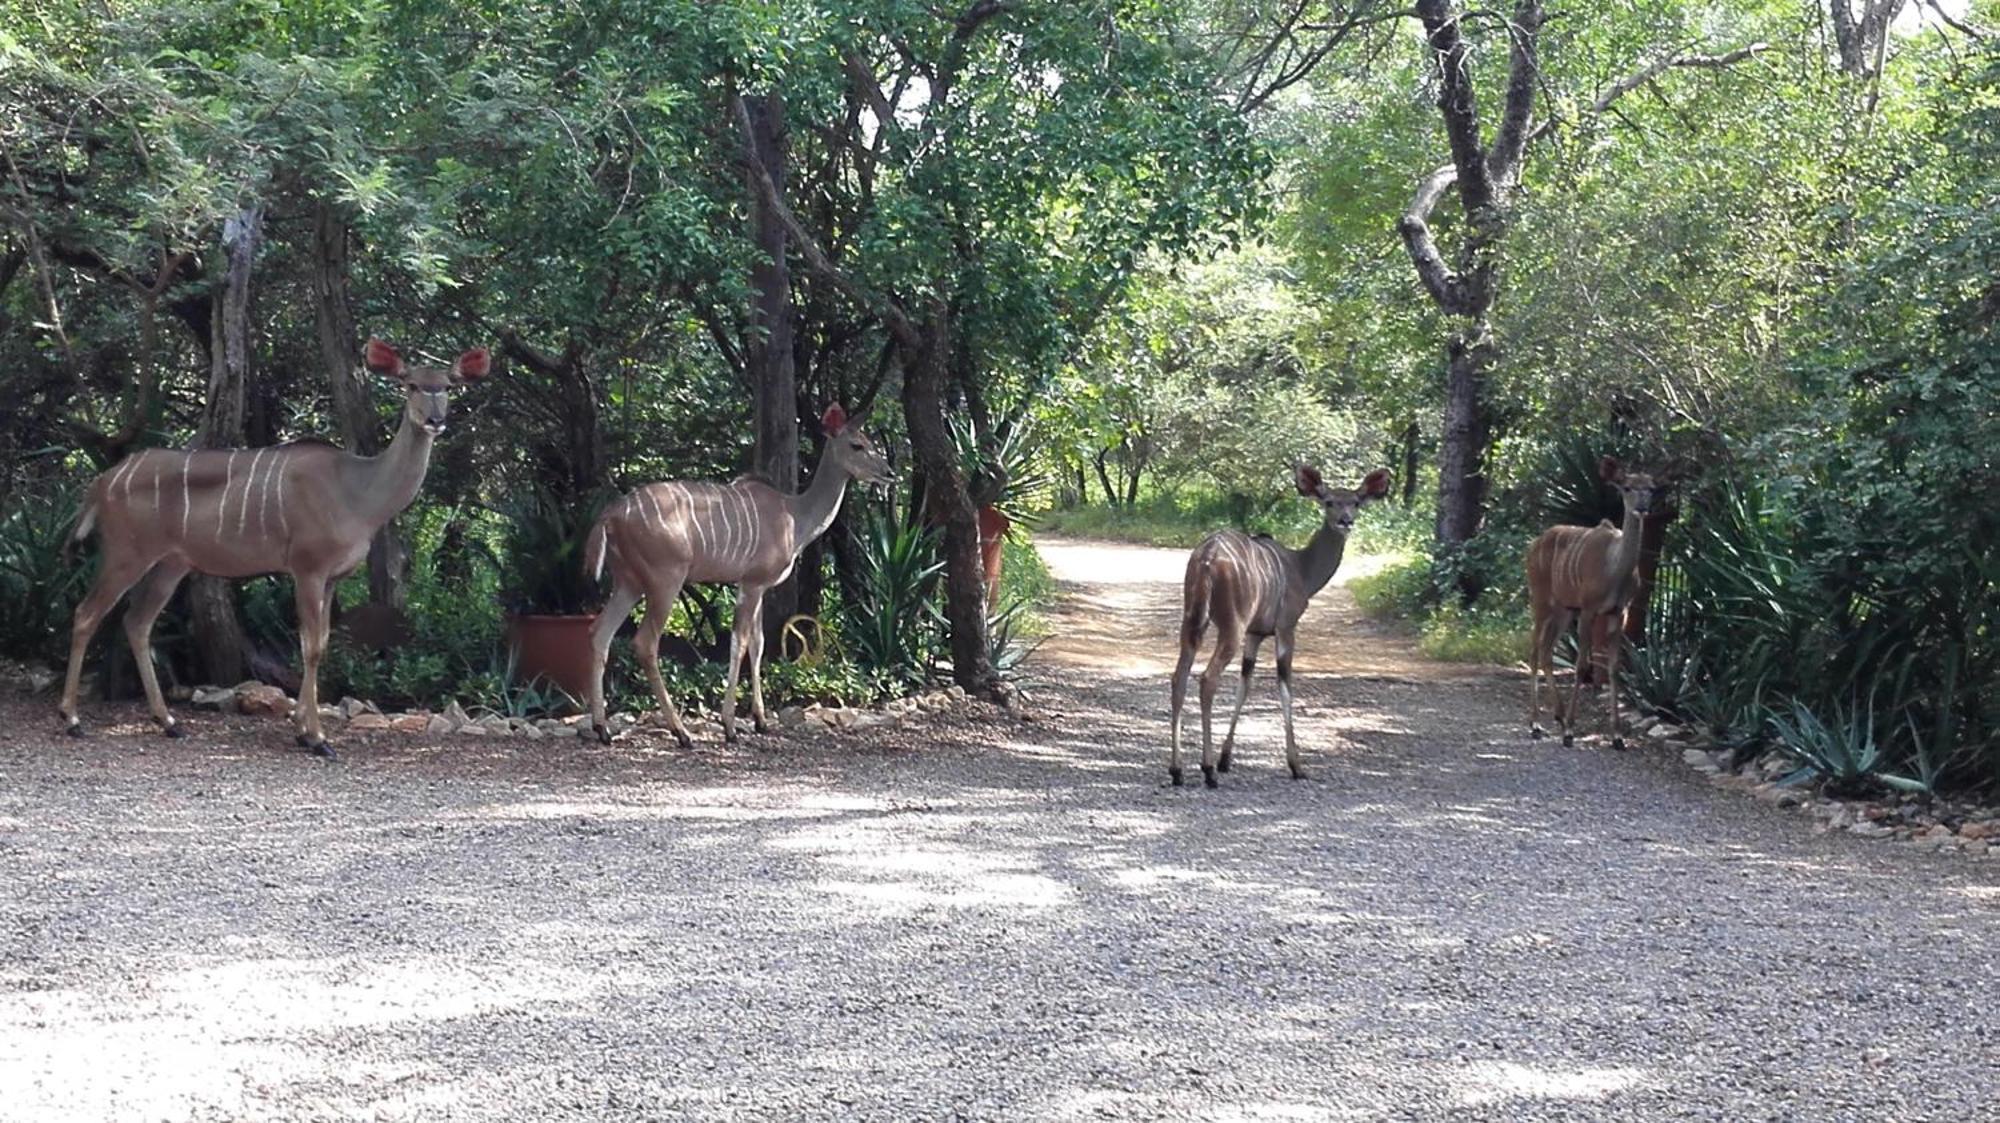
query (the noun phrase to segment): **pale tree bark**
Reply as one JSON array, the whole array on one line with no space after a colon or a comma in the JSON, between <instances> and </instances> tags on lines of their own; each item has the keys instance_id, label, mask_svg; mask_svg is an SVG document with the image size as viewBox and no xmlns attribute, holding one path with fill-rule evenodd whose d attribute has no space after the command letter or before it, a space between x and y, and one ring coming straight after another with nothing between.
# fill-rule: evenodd
<instances>
[{"instance_id":1,"label":"pale tree bark","mask_svg":"<svg viewBox=\"0 0 2000 1123\"><path fill-rule=\"evenodd\" d=\"M344 446L359 455L374 456L383 448L382 425L360 359L358 335L352 311L348 249L350 229L332 202L321 200L314 205L313 256L310 274L319 351L328 382L337 432ZM401 608L405 602L409 553L392 520L372 538L367 563L371 602Z\"/></svg>"},{"instance_id":2,"label":"pale tree bark","mask_svg":"<svg viewBox=\"0 0 2000 1123\"><path fill-rule=\"evenodd\" d=\"M1828 0L1841 72L1852 77L1867 78L1879 75L1886 49L1889 25L1905 6L1908 0Z\"/></svg>"},{"instance_id":3,"label":"pale tree bark","mask_svg":"<svg viewBox=\"0 0 2000 1123\"><path fill-rule=\"evenodd\" d=\"M225 262L220 293L213 303L211 370L196 446L206 448L240 448L245 436L246 393L253 356L250 310L251 282L256 254L262 239L263 209L254 203L225 221L221 241ZM205 681L227 685L243 680L248 662L248 644L239 619L233 583L225 578L197 574L190 578L187 592L200 674Z\"/></svg>"}]
</instances>

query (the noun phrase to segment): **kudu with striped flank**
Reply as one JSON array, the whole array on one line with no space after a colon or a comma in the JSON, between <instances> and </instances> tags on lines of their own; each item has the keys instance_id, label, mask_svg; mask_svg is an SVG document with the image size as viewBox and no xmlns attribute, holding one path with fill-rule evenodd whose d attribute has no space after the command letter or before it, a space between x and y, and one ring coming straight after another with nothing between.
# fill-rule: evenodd
<instances>
[{"instance_id":1,"label":"kudu with striped flank","mask_svg":"<svg viewBox=\"0 0 2000 1123\"><path fill-rule=\"evenodd\" d=\"M613 635L643 597L648 607L633 642L658 704L679 744L690 748L693 742L666 690L659 668L658 645L668 616L685 583L734 583L738 596L721 716L725 740L735 741L735 697L740 668L748 662L753 725L761 733L768 729L761 688L763 593L788 577L800 552L832 525L850 481L881 485L893 478L889 464L837 404L827 407L820 423L827 442L808 489L787 495L761 479L745 477L727 484L676 481L644 485L606 508L587 537L584 567L595 579L608 568L613 580L611 593L594 626L589 703L593 730L602 742L611 740L603 695L604 672Z\"/></svg>"},{"instance_id":2,"label":"kudu with striped flank","mask_svg":"<svg viewBox=\"0 0 2000 1123\"><path fill-rule=\"evenodd\" d=\"M1203 778L1210 789L1218 786L1217 774L1230 771L1236 729L1247 697L1259 647L1265 638L1276 636L1276 671L1284 724L1287 766L1295 780L1304 777L1294 732L1290 682L1297 624L1311 599L1335 574L1359 509L1388 495L1392 478L1386 469L1371 471L1353 491L1327 487L1316 469L1301 464L1296 471L1298 493L1318 503L1324 521L1304 549L1290 550L1265 535L1251 536L1232 530L1209 534L1191 554L1185 576L1179 659L1172 679L1170 780L1177 786L1185 782L1180 760L1182 711L1191 670L1208 625L1216 626L1217 642L1200 684ZM1211 737L1212 705L1223 672L1240 651L1243 659L1237 697L1219 759L1214 754Z\"/></svg>"},{"instance_id":3,"label":"kudu with striped flank","mask_svg":"<svg viewBox=\"0 0 2000 1123\"><path fill-rule=\"evenodd\" d=\"M1627 471L1614 457L1605 456L1599 462L1599 476L1619 491L1624 507L1622 528L1604 519L1596 527L1558 526L1547 529L1532 543L1525 561L1532 618L1530 664L1530 737L1545 735L1539 722L1541 674L1548 674L1564 746L1570 746L1581 697L1581 669L1591 665L1593 636L1600 618L1609 618L1606 685L1611 699L1612 748L1625 748L1619 725L1618 665L1623 642L1622 617L1639 592L1637 569L1641 551L1642 527L1659 487L1652 474ZM1576 667L1569 706L1563 707L1552 662L1554 645L1573 622L1579 622Z\"/></svg>"},{"instance_id":4,"label":"kudu with striped flank","mask_svg":"<svg viewBox=\"0 0 2000 1123\"><path fill-rule=\"evenodd\" d=\"M369 370L400 382L406 392L401 424L389 446L377 457L361 457L316 440L238 450L144 450L126 458L93 481L73 539L100 536L101 560L97 581L77 609L61 710L71 734L81 735L78 701L82 662L88 643L107 613L127 591L137 586L123 621L152 715L169 737L181 734L161 695L150 653L150 632L158 615L188 572L234 578L284 572L293 576L304 674L294 717L300 744L330 756L318 713L316 675L327 641L332 585L365 559L373 534L409 505L422 485L435 436L446 427L449 390L486 376L490 357L484 348L466 351L448 368L406 366L393 347L371 338L363 354Z\"/></svg>"}]
</instances>

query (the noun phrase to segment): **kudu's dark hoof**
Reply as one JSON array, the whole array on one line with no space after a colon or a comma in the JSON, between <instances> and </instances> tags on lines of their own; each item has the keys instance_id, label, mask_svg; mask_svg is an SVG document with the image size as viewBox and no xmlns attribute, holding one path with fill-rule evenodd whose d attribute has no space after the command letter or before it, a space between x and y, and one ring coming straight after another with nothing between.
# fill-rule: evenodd
<instances>
[{"instance_id":1,"label":"kudu's dark hoof","mask_svg":"<svg viewBox=\"0 0 2000 1123\"><path fill-rule=\"evenodd\" d=\"M1547 734L1543 727L1536 725L1531 725L1529 732L1529 736L1531 740L1540 740L1545 738Z\"/></svg>"},{"instance_id":2,"label":"kudu's dark hoof","mask_svg":"<svg viewBox=\"0 0 2000 1123\"><path fill-rule=\"evenodd\" d=\"M1574 741L1573 733L1565 732L1562 736L1562 746L1566 748L1573 747Z\"/></svg>"},{"instance_id":3,"label":"kudu's dark hoof","mask_svg":"<svg viewBox=\"0 0 2000 1123\"><path fill-rule=\"evenodd\" d=\"M1219 787L1219 783L1216 771L1214 768L1204 765L1203 768L1205 786L1211 789L1215 789Z\"/></svg>"},{"instance_id":4,"label":"kudu's dark hoof","mask_svg":"<svg viewBox=\"0 0 2000 1123\"><path fill-rule=\"evenodd\" d=\"M74 738L83 738L86 732L79 719L71 718L68 722L65 731L68 735Z\"/></svg>"},{"instance_id":5,"label":"kudu's dark hoof","mask_svg":"<svg viewBox=\"0 0 2000 1123\"><path fill-rule=\"evenodd\" d=\"M1172 784L1176 787L1184 786L1185 780L1183 770L1177 767L1170 767L1169 772Z\"/></svg>"},{"instance_id":6,"label":"kudu's dark hoof","mask_svg":"<svg viewBox=\"0 0 2000 1123\"><path fill-rule=\"evenodd\" d=\"M334 748L322 737L315 739L303 734L299 734L296 739L300 746L317 755L330 760L338 759Z\"/></svg>"},{"instance_id":7,"label":"kudu's dark hoof","mask_svg":"<svg viewBox=\"0 0 2000 1123\"><path fill-rule=\"evenodd\" d=\"M694 742L691 736L683 730L675 730L673 733L678 747L683 750L690 751L694 749Z\"/></svg>"},{"instance_id":8,"label":"kudu's dark hoof","mask_svg":"<svg viewBox=\"0 0 2000 1123\"><path fill-rule=\"evenodd\" d=\"M612 735L608 725L601 725L593 723L591 727L592 732L600 744L609 745L612 741Z\"/></svg>"},{"instance_id":9,"label":"kudu's dark hoof","mask_svg":"<svg viewBox=\"0 0 2000 1123\"><path fill-rule=\"evenodd\" d=\"M1303 780L1307 778L1307 773L1301 768L1294 768L1290 770L1291 778L1296 781Z\"/></svg>"},{"instance_id":10,"label":"kudu's dark hoof","mask_svg":"<svg viewBox=\"0 0 2000 1123\"><path fill-rule=\"evenodd\" d=\"M181 739L185 737L185 731L179 726L177 722L170 722L163 727L162 732L164 736L170 739Z\"/></svg>"},{"instance_id":11,"label":"kudu's dark hoof","mask_svg":"<svg viewBox=\"0 0 2000 1123\"><path fill-rule=\"evenodd\" d=\"M1611 741L1611 746L1614 751L1624 751L1627 747L1625 739L1621 736L1614 736Z\"/></svg>"},{"instance_id":12,"label":"kudu's dark hoof","mask_svg":"<svg viewBox=\"0 0 2000 1123\"><path fill-rule=\"evenodd\" d=\"M1217 763L1216 770L1221 773L1227 773L1231 772L1232 758L1229 752L1225 752L1219 758Z\"/></svg>"}]
</instances>

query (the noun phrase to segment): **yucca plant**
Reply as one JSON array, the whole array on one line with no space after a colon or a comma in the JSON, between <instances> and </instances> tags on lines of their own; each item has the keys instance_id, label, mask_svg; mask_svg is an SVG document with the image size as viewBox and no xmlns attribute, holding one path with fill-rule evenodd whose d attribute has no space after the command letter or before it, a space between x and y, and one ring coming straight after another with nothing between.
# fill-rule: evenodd
<instances>
[{"instance_id":1,"label":"yucca plant","mask_svg":"<svg viewBox=\"0 0 2000 1123\"><path fill-rule=\"evenodd\" d=\"M95 569L87 548L66 549L80 506L77 494L65 489L17 496L18 506L0 519L0 650L21 658L58 661L66 655L71 615L93 580Z\"/></svg>"},{"instance_id":2,"label":"yucca plant","mask_svg":"<svg viewBox=\"0 0 2000 1123\"><path fill-rule=\"evenodd\" d=\"M986 629L989 660L995 671L1004 676L1010 675L1040 644L1040 640L1017 635L1017 628L1027 607L1025 601L1016 601L988 616Z\"/></svg>"},{"instance_id":3,"label":"yucca plant","mask_svg":"<svg viewBox=\"0 0 2000 1123\"><path fill-rule=\"evenodd\" d=\"M855 662L902 688L927 680L941 642L944 620L937 603L939 579L944 567L936 532L914 521L898 525L885 515L877 514L868 519L859 539L862 573L857 604L851 605L841 629L842 642Z\"/></svg>"}]
</instances>

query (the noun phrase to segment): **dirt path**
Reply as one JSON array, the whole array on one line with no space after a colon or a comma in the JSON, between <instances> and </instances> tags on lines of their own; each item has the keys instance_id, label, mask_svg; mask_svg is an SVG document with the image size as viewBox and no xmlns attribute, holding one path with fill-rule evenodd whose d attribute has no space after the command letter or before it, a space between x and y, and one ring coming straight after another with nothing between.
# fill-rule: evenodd
<instances>
[{"instance_id":1,"label":"dirt path","mask_svg":"<svg viewBox=\"0 0 2000 1123\"><path fill-rule=\"evenodd\" d=\"M288 751L274 724L193 716L185 743L148 736L134 707L98 709L106 731L83 744L56 737L47 701L0 697L0 1119L1230 1118L1273 1119L1974 1119L2000 1103L1991 996L2000 992L2000 867L1836 836L1690 779L1653 756L1528 743L1518 736L1519 681L1493 672L1438 669L1353 618L1339 589L1323 595L1298 663L1309 780L1285 778L1268 680L1253 701L1238 769L1218 792L1165 786L1162 739L1178 558L1173 552L1052 543L1047 552L1073 603L1027 683L1039 720L1024 724L976 711L864 738L788 736L682 754L652 736L594 744L353 737L333 768Z\"/></svg>"}]
</instances>

